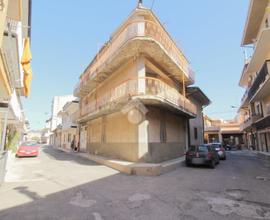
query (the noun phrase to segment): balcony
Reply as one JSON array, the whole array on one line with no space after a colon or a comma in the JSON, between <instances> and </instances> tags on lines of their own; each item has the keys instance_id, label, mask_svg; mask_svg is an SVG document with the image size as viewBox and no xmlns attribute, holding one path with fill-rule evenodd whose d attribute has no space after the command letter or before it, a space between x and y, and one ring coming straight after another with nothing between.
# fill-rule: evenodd
<instances>
[{"instance_id":1,"label":"balcony","mask_svg":"<svg viewBox=\"0 0 270 220\"><path fill-rule=\"evenodd\" d=\"M270 41L269 43L270 35L270 27L265 27L259 32L257 40L254 45L255 47L254 51L249 63L248 64L244 70L240 82L240 84L246 84L243 82L247 82L248 77L258 71L263 65L264 61L270 59L269 55L270 47Z\"/></svg>"},{"instance_id":2,"label":"balcony","mask_svg":"<svg viewBox=\"0 0 270 220\"><path fill-rule=\"evenodd\" d=\"M248 97L249 89L246 89L245 93L244 94L241 99L241 107L248 107L249 102L247 101L249 101Z\"/></svg>"},{"instance_id":3,"label":"balcony","mask_svg":"<svg viewBox=\"0 0 270 220\"><path fill-rule=\"evenodd\" d=\"M81 76L80 83L75 86L74 93L75 96L81 96L90 91L97 85L95 84L102 81L106 78L120 65L127 60L135 56L139 53L150 57L157 61L161 65L174 77L179 80L185 79L187 85L194 83L194 73L191 69L186 59L183 54L165 30L159 25L151 21L145 20L137 20L128 23L121 27L108 43L107 42Z\"/></svg>"},{"instance_id":4,"label":"balcony","mask_svg":"<svg viewBox=\"0 0 270 220\"><path fill-rule=\"evenodd\" d=\"M7 18L2 45L2 54L6 64L9 76L12 86L16 88L21 88L22 86L22 74L20 64L20 57L19 48L20 50L19 39L20 38L19 34L21 30L19 27L18 22L9 18Z\"/></svg>"},{"instance_id":5,"label":"balcony","mask_svg":"<svg viewBox=\"0 0 270 220\"><path fill-rule=\"evenodd\" d=\"M249 117L246 119L244 121L240 126L240 130L243 130L241 131L248 129L250 129L253 125L255 123L260 119L262 118L262 115L258 114L256 114L252 115L251 117Z\"/></svg>"},{"instance_id":6,"label":"balcony","mask_svg":"<svg viewBox=\"0 0 270 220\"><path fill-rule=\"evenodd\" d=\"M266 61L255 79L250 89L249 88L248 96L251 101L255 101L259 100L263 98L267 95L269 95L270 87L270 82L269 78L270 74L270 60L269 60L267 61Z\"/></svg>"},{"instance_id":7,"label":"balcony","mask_svg":"<svg viewBox=\"0 0 270 220\"><path fill-rule=\"evenodd\" d=\"M95 98L91 100L82 100L81 117L79 120L81 122L98 117L101 115L108 114L112 112L121 110L129 101L136 99L140 100L143 104L162 106L171 110L177 113L183 114L190 118L196 117L197 112L197 108L192 102L182 95L175 89L163 82L157 79L148 77L150 78L131 79L122 83L118 86L112 89L101 96ZM96 94L100 93L99 89L97 89Z\"/></svg>"}]
</instances>

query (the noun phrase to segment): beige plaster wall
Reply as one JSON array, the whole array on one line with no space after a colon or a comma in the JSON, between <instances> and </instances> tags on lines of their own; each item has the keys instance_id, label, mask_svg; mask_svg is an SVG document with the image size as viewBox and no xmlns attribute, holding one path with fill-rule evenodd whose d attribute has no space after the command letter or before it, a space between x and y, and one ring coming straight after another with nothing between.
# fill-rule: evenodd
<instances>
[{"instance_id":1,"label":"beige plaster wall","mask_svg":"<svg viewBox=\"0 0 270 220\"><path fill-rule=\"evenodd\" d=\"M199 145L204 143L204 130L203 117L202 108L201 104L200 104L194 99L190 98L191 101L196 105L197 109L197 117L189 120L190 128L190 145ZM196 127L197 129L197 139L195 139L194 128Z\"/></svg>"}]
</instances>

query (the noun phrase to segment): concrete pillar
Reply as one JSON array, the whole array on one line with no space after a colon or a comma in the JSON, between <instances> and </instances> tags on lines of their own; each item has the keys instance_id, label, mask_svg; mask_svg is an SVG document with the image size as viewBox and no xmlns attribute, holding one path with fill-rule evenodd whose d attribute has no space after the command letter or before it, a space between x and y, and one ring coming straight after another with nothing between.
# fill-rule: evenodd
<instances>
[{"instance_id":1,"label":"concrete pillar","mask_svg":"<svg viewBox=\"0 0 270 220\"><path fill-rule=\"evenodd\" d=\"M148 150L149 152L148 145L148 129L149 121L147 120L145 120L139 124L138 125L138 156L139 160L143 158L148 155Z\"/></svg>"},{"instance_id":2,"label":"concrete pillar","mask_svg":"<svg viewBox=\"0 0 270 220\"><path fill-rule=\"evenodd\" d=\"M222 143L222 134L220 130L218 134L219 142Z\"/></svg>"},{"instance_id":3,"label":"concrete pillar","mask_svg":"<svg viewBox=\"0 0 270 220\"><path fill-rule=\"evenodd\" d=\"M4 147L6 138L7 124L8 117L9 107L7 107L5 112L4 110L4 116L5 114L4 120L2 134L1 133L0 135L2 135L0 149L0 153L4 151Z\"/></svg>"},{"instance_id":4,"label":"concrete pillar","mask_svg":"<svg viewBox=\"0 0 270 220\"><path fill-rule=\"evenodd\" d=\"M139 57L137 60L137 69L138 85L138 94L145 94L146 90L146 80L145 82L146 72L145 61L144 57Z\"/></svg>"}]
</instances>

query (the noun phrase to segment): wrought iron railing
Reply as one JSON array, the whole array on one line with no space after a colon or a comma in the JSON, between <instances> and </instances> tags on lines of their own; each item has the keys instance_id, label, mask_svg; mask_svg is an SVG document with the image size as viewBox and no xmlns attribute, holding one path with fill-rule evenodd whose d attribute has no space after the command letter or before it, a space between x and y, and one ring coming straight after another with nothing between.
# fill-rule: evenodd
<instances>
[{"instance_id":1,"label":"wrought iron railing","mask_svg":"<svg viewBox=\"0 0 270 220\"><path fill-rule=\"evenodd\" d=\"M80 84L76 85L74 91L78 92L80 87L85 85L92 77L96 75L99 70L115 53L122 46L127 42L132 39L138 37L145 37L153 39L159 43L179 67L183 72L190 80L194 81L195 75L190 66L187 60L184 55L166 31L159 25L151 21L145 20L137 20L128 23L121 28L110 40L110 41L106 43L93 60L89 65L84 72L81 77Z\"/></svg>"},{"instance_id":2,"label":"wrought iron railing","mask_svg":"<svg viewBox=\"0 0 270 220\"><path fill-rule=\"evenodd\" d=\"M160 80L155 78L145 77L147 78L131 79L127 80L100 96L94 95L99 93L103 90L97 89L92 95L86 96L83 100L82 98L81 116L94 112L98 111L108 106L109 104L116 103L122 100L122 99L134 96L141 97L145 97L151 99L161 99L161 101L165 101L175 106L188 113L195 115L197 114L197 109L195 105L188 99L181 94L174 88Z\"/></svg>"},{"instance_id":3,"label":"wrought iron railing","mask_svg":"<svg viewBox=\"0 0 270 220\"><path fill-rule=\"evenodd\" d=\"M248 95L249 99L253 99L251 98L256 94L260 87L262 83L264 83L267 78L269 77L269 73L268 66L270 62L270 60L266 61L258 74L253 83L250 89L249 90Z\"/></svg>"}]
</instances>

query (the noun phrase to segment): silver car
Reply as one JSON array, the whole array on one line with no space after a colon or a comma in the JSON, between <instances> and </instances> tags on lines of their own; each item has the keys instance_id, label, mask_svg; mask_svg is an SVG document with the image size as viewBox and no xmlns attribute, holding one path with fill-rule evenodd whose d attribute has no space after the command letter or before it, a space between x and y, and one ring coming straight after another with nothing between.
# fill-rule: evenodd
<instances>
[{"instance_id":1,"label":"silver car","mask_svg":"<svg viewBox=\"0 0 270 220\"><path fill-rule=\"evenodd\" d=\"M226 153L225 148L223 148L221 143L211 143L211 146L214 147L216 152L217 152L220 159L226 160Z\"/></svg>"}]
</instances>

